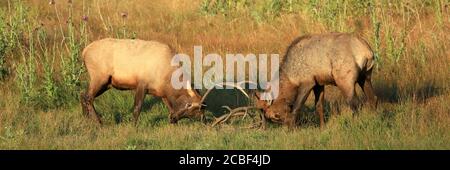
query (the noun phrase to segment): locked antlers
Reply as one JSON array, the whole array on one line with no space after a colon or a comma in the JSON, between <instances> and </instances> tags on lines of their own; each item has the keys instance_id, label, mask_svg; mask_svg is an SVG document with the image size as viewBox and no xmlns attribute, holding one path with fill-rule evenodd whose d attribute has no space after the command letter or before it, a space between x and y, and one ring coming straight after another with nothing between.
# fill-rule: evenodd
<instances>
[{"instance_id":1,"label":"locked antlers","mask_svg":"<svg viewBox=\"0 0 450 170\"><path fill-rule=\"evenodd\" d=\"M242 120L248 117L252 118L252 119L254 123L249 127L247 128L251 128L260 127L265 128L265 122L266 124L265 118L263 114L259 114L261 120L259 121L256 120L257 113L252 111L259 109L261 109L260 108L253 106L247 106L239 107L232 109L228 106L221 106L224 108L228 110L229 112L215 119L211 126L213 127L228 122L231 118L238 117L242 117ZM247 98L250 98L249 94L244 90L242 85L245 84L252 84L256 85L256 83L249 81L242 81L237 83L233 83L227 82L214 85L217 86L228 86L233 87L237 89L243 93ZM206 98L213 88L211 88L204 94L202 98L201 103L203 103Z\"/></svg>"}]
</instances>

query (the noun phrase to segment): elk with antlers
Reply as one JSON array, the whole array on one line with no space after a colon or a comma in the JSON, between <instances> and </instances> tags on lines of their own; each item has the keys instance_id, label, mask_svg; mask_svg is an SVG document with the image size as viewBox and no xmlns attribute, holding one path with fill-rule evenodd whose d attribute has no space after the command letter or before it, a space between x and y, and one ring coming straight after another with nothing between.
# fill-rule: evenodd
<instances>
[{"instance_id":1,"label":"elk with antlers","mask_svg":"<svg viewBox=\"0 0 450 170\"><path fill-rule=\"evenodd\" d=\"M81 94L83 112L87 115L92 115L101 125L101 120L93 105L93 100L111 87L122 90L135 90L135 99L133 115L135 124L136 124L139 116L145 95L148 93L161 98L170 111L169 118L171 123L176 123L179 119L187 117L202 117L203 113L200 110L203 100L196 91L191 88L175 89L171 86L171 75L176 68L171 67L171 60L174 55L174 51L167 45L156 41L130 40L108 39L110 38L96 41L87 46L82 53L83 59L90 79L88 88L86 92ZM188 81L186 86L191 87Z\"/></svg>"},{"instance_id":2,"label":"elk with antlers","mask_svg":"<svg viewBox=\"0 0 450 170\"><path fill-rule=\"evenodd\" d=\"M310 92L314 91L316 111L320 118L320 122L321 128L324 124L324 85L333 85L337 86L345 97L353 112L357 112L357 100L355 96L355 83L359 84L364 92L369 102L374 107L376 107L376 97L373 90L371 82L371 76L374 63L373 53L367 42L358 36L345 33L329 33L331 34L311 35L303 36L295 39L287 49L284 59L281 63L280 74L280 88L279 97L274 100L271 105L263 101L258 101L257 105L263 109L266 117L270 120L287 124L291 126L296 124L299 112L303 106Z\"/></svg>"},{"instance_id":3,"label":"elk with antlers","mask_svg":"<svg viewBox=\"0 0 450 170\"><path fill-rule=\"evenodd\" d=\"M372 88L371 79L372 71L374 64L373 52L367 42L358 36L345 33L329 33L331 34L307 35L295 39L287 49L284 57L280 65L279 78L279 88L278 97L271 101L266 101L260 100L258 93L256 93L257 100L256 107L262 109L264 113L264 117L273 122L285 124L291 127L296 124L299 113L311 91L314 91L316 111L320 119L320 126L324 126L324 85L333 85L337 86L345 97L353 112L357 112L357 100L355 94L355 84L357 83L363 90L369 103L376 108L377 99ZM242 108L237 108L233 110L239 110Z\"/></svg>"}]
</instances>

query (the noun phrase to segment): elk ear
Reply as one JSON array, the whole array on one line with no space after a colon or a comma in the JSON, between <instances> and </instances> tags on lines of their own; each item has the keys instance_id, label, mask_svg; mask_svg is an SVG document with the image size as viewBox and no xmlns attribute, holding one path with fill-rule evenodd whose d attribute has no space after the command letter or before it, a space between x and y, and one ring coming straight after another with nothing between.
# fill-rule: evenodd
<instances>
[{"instance_id":1,"label":"elk ear","mask_svg":"<svg viewBox=\"0 0 450 170\"><path fill-rule=\"evenodd\" d=\"M255 92L256 103L255 101L255 103L257 107L263 109L267 108L268 105L267 105L266 101L262 100L260 100L260 92Z\"/></svg>"},{"instance_id":2,"label":"elk ear","mask_svg":"<svg viewBox=\"0 0 450 170\"><path fill-rule=\"evenodd\" d=\"M255 97L258 99L256 100L260 100L260 92L255 92Z\"/></svg>"},{"instance_id":3,"label":"elk ear","mask_svg":"<svg viewBox=\"0 0 450 170\"><path fill-rule=\"evenodd\" d=\"M187 88L190 92L189 93L191 97L192 95L190 94L194 93L196 96L200 96L201 93L200 93L199 89L197 89L193 88L193 84L189 81L191 80L187 80L186 83L186 90Z\"/></svg>"},{"instance_id":4,"label":"elk ear","mask_svg":"<svg viewBox=\"0 0 450 170\"><path fill-rule=\"evenodd\" d=\"M268 104L269 106L272 105L273 101L273 93L270 93L270 101L269 99Z\"/></svg>"},{"instance_id":5,"label":"elk ear","mask_svg":"<svg viewBox=\"0 0 450 170\"><path fill-rule=\"evenodd\" d=\"M193 91L194 91L196 95L201 97L200 94L201 94L199 89L193 89Z\"/></svg>"}]
</instances>

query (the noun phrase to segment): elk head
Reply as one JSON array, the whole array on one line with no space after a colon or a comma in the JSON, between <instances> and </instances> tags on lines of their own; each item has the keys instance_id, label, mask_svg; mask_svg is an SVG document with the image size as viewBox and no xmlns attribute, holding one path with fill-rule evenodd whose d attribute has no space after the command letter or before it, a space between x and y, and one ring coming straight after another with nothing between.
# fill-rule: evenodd
<instances>
[{"instance_id":1,"label":"elk head","mask_svg":"<svg viewBox=\"0 0 450 170\"><path fill-rule=\"evenodd\" d=\"M268 98L274 100L264 100L261 97L261 93L257 91L252 91L254 101L256 106L247 106L235 108L231 110L230 108L230 114L237 112L246 112L250 109L258 109L262 110L265 118L273 122L277 123L286 124L290 126L295 124L295 116L291 114L292 107L291 106L291 101L294 95L296 95L291 93L293 92L281 91L277 98L274 98L273 92L269 88L266 92L266 96L267 94L272 95ZM217 84L219 85L232 86L239 90L246 96L249 98L251 98L249 94L242 88L242 84L250 84L257 85L256 83L249 81L243 81L235 84L231 83L227 83ZM215 124L227 118L227 116L217 119ZM209 92L210 90L204 95L204 99ZM280 86L284 87L288 84Z\"/></svg>"},{"instance_id":2,"label":"elk head","mask_svg":"<svg viewBox=\"0 0 450 170\"><path fill-rule=\"evenodd\" d=\"M175 99L174 104L175 105L174 110L169 116L170 122L172 123L176 123L179 119L184 118L199 118L204 122L205 122L205 118L204 113L202 110L202 108L207 105L204 104L207 97L214 88L208 89L202 97L200 97L199 93L195 90L192 89L190 85L188 85L188 88L184 91L187 92L183 95L180 95L179 97ZM237 85L230 83L221 83L219 84L215 84L215 86L213 87L219 86L223 87L224 86L230 86L234 87L238 89L242 92L248 97L248 95L244 90L243 88Z\"/></svg>"},{"instance_id":3,"label":"elk head","mask_svg":"<svg viewBox=\"0 0 450 170\"><path fill-rule=\"evenodd\" d=\"M259 108L263 111L265 118L271 121L276 123L287 124L291 124L295 123L295 119L291 114L291 107L287 100L286 99L280 98L281 99L276 99L272 101L261 100L260 96L261 95L257 92L255 96L256 100L255 104L257 105L255 106Z\"/></svg>"},{"instance_id":4,"label":"elk head","mask_svg":"<svg viewBox=\"0 0 450 170\"><path fill-rule=\"evenodd\" d=\"M163 101L166 103L170 102L173 107L170 112L169 117L170 123L177 123L179 119L185 118L189 118L193 119L198 118L202 119L203 122L204 118L204 114L201 108L206 105L202 104L204 99L201 97L197 91L191 88L190 83L187 88L188 89L184 89L178 90L177 95L173 95L168 97L169 101Z\"/></svg>"},{"instance_id":5,"label":"elk head","mask_svg":"<svg viewBox=\"0 0 450 170\"><path fill-rule=\"evenodd\" d=\"M284 76L280 77L279 90L278 96L275 98L269 86L268 90L265 90L265 95L270 95L269 100L263 100L261 96L261 92L256 91L254 100L255 100L256 107L260 108L264 113L265 118L273 122L278 123L284 124L290 126L295 125L296 121L296 115L291 113L292 111L292 105L294 100L297 93L295 86L288 81L287 81Z\"/></svg>"}]
</instances>

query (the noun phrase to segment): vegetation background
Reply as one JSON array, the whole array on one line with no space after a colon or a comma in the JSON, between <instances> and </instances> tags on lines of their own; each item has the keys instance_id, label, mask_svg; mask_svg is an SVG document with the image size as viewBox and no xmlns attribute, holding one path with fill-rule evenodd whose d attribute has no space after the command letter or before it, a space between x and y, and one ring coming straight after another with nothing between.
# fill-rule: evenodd
<instances>
[{"instance_id":1,"label":"vegetation background","mask_svg":"<svg viewBox=\"0 0 450 170\"><path fill-rule=\"evenodd\" d=\"M0 8L0 149L450 149L450 40L450 0L332 0L178 0L56 0L52 1L38 0L1 0ZM130 91L111 90L96 99L95 105L103 117L105 125L101 126L82 116L78 97L80 92L86 88L87 77L80 55L82 49L89 43L95 40L108 37L156 40L170 44L179 52L193 55L193 45L202 45L205 53L217 53L223 55L227 53L277 53L281 55L293 39L306 33L353 32L360 35L369 41L376 55L376 66L373 78L374 86L380 102L376 110L363 107L359 116L353 117L342 96L334 86L327 86L326 101L327 122L325 129L318 128L311 95L303 112L304 120L302 126L292 131L272 123L267 130L245 129L246 122L238 122L213 128L194 120L184 120L175 125L169 124L167 109L159 99L148 96L137 128L131 121L133 96ZM234 98L227 95L227 100L214 99L212 103L221 104Z\"/></svg>"}]
</instances>

